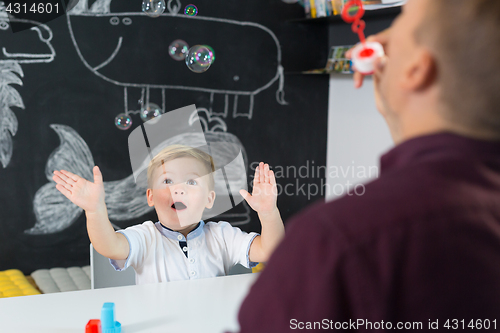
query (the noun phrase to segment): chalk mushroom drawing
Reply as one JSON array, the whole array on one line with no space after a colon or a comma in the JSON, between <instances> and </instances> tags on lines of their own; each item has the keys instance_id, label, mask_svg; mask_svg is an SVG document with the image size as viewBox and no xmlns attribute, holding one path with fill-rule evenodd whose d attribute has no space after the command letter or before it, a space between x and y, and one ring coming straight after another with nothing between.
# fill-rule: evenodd
<instances>
[{"instance_id":1,"label":"chalk mushroom drawing","mask_svg":"<svg viewBox=\"0 0 500 333\"><path fill-rule=\"evenodd\" d=\"M87 0L82 0L66 15L71 38L79 57L85 66L98 77L123 88L126 97L128 88L153 89L161 89L164 97L166 90L185 90L210 94L210 105L208 109L212 115L227 117L231 111L233 117L243 117L252 118L255 96L279 80L279 85L276 95L277 103L287 104L284 99L284 75L281 63L281 49L276 35L269 28L256 23L200 16L177 15L180 7L180 0L171 0L166 4L169 11L153 19L141 12L110 12L111 0L96 0L89 9ZM189 71L183 63L172 60L168 55L168 41L164 36L171 36L171 40L182 39L191 44L208 44L216 51L216 62L202 77ZM215 110L213 106L223 103L225 107ZM247 103L248 107L238 111L239 105ZM125 112L129 112L125 97ZM277 59L272 61L264 61L268 59Z\"/></svg>"},{"instance_id":2,"label":"chalk mushroom drawing","mask_svg":"<svg viewBox=\"0 0 500 333\"><path fill-rule=\"evenodd\" d=\"M70 226L82 214L83 210L72 203L57 190L52 179L53 170L67 170L77 174L89 180L93 180L92 169L95 164L91 153L86 143L75 130L65 125L53 124L49 126L58 134L61 143L48 158L45 170L46 178L50 181L36 192L33 204L36 217L36 223L34 227L25 231L25 233L34 235L55 233L63 230ZM104 182L105 198L109 217L112 222L127 220L139 217L154 210L146 204L146 187L138 187L132 174L124 179ZM205 139L208 143L222 141L232 143L241 150L245 164L247 165L246 153L241 143L236 136L226 132L227 128L223 120L218 117L210 116L206 109L199 109L190 117L190 123L199 119L204 130L204 135L182 134L167 140L166 145L181 143L196 147L205 145ZM217 216L221 220L232 218L234 225L249 223L249 208L245 201L237 211ZM226 175L229 181L235 189L244 188L246 182L245 169L226 168ZM215 173L215 193L224 193L226 183L222 175ZM114 225L117 230L121 227ZM218 156L223 160L223 156Z\"/></svg>"},{"instance_id":3,"label":"chalk mushroom drawing","mask_svg":"<svg viewBox=\"0 0 500 333\"><path fill-rule=\"evenodd\" d=\"M2 52L0 56L0 162L5 169L10 162L13 152L13 144L12 137L16 134L18 126L18 121L11 107L25 108L21 95L12 85L14 84L22 85L23 71L20 64L48 63L53 61L56 53L50 42L53 36L50 28L43 24L34 21L21 19L9 18L5 10L4 2L0 2L0 44ZM36 25L29 30L22 33L14 34L9 30L9 25L11 21L20 24ZM25 49L23 53L17 53L10 49L17 44L13 42L23 37L23 46ZM44 50L47 53L39 53Z\"/></svg>"}]
</instances>

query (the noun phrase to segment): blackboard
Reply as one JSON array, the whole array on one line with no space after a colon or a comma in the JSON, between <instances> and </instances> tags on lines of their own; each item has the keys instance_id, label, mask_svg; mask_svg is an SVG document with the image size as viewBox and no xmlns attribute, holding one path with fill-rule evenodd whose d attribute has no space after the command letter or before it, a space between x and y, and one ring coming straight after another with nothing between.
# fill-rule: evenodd
<instances>
[{"instance_id":1,"label":"blackboard","mask_svg":"<svg viewBox=\"0 0 500 333\"><path fill-rule=\"evenodd\" d=\"M171 11L155 19L141 14L141 1L80 1L74 13L21 32L12 33L5 15L0 14L0 45L3 51L0 55L0 156L0 270L16 268L28 274L39 268L81 266L89 264L89 244L83 212L57 195L50 177L53 168L67 165L83 172L82 176L90 178L92 164L99 165L106 183L119 207L110 219L115 226L122 228L149 220L157 220L155 211L132 202L134 193L126 190L124 180L132 174L127 145L128 134L142 122L137 114L130 113L134 124L127 132L117 129L113 121L118 114L140 110L139 100L147 98L168 111L195 103L201 115L220 119L224 124L227 135L237 138L245 149L250 182L255 162L264 161L274 167L281 190L278 204L284 220L310 203L323 198L324 167L326 160L328 92L328 76L290 75L286 73L324 66L328 50L328 31L324 27L292 23L287 20L304 16L299 4L289 5L277 0L217 1L197 0L197 17L187 17L181 13L188 2L169 0ZM213 46L217 59L207 72L200 74L189 71L185 65L170 58L167 52L168 46L174 39L184 39L189 45L206 44ZM223 218L247 231L261 231L257 214L240 205Z\"/></svg>"}]
</instances>

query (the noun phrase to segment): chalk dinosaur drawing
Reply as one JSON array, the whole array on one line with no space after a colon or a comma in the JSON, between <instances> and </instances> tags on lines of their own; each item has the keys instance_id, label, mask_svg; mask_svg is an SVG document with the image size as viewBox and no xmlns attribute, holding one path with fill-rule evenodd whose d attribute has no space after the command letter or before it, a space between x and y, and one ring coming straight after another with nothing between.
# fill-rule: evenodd
<instances>
[{"instance_id":1,"label":"chalk dinosaur drawing","mask_svg":"<svg viewBox=\"0 0 500 333\"><path fill-rule=\"evenodd\" d=\"M95 164L88 145L75 130L66 125L54 124L49 126L59 135L60 144L49 157L45 169L45 175L49 182L36 191L33 206L36 218L36 224L24 232L31 235L56 233L65 229L75 222L82 213L82 209L72 203L57 190L52 179L53 171L62 169L70 171L92 181L93 180L92 169ZM154 208L147 206L146 193L146 188L136 184L134 176L130 175L124 179L104 182L105 197L109 218L117 230L121 228L114 223L139 217L151 212ZM181 143L193 146L201 146L211 142L227 142L232 143L240 148L244 161L244 165L247 165L246 153L238 137L226 132L227 127L224 121L218 117L211 116L207 109L199 109L190 116L190 122L200 120L204 133L180 134L166 141L166 145ZM227 180L235 190L246 187L246 173L244 167L233 166L225 169ZM248 224L250 210L245 201L235 211L217 216L220 220L229 219L232 225ZM225 186L226 182L221 173L214 173L216 193L223 193L227 191ZM223 160L225 156L213 156ZM228 152L221 151L217 154L227 154Z\"/></svg>"},{"instance_id":2,"label":"chalk dinosaur drawing","mask_svg":"<svg viewBox=\"0 0 500 333\"><path fill-rule=\"evenodd\" d=\"M13 144L12 137L16 134L18 127L18 121L11 107L25 108L21 95L12 85L23 85L22 78L24 74L20 64L47 63L53 61L56 54L50 42L53 36L51 29L45 25L35 21L20 19L9 17L5 11L5 7L4 2L0 2L0 44L2 51L0 58L0 162L5 169L10 162L13 152ZM32 30L16 34L11 33L9 29L9 24L14 21L18 24L30 24ZM13 39L23 38L26 52L22 53L9 52L9 48L16 44ZM46 53L39 53L41 48L45 48L50 52Z\"/></svg>"},{"instance_id":3,"label":"chalk dinosaur drawing","mask_svg":"<svg viewBox=\"0 0 500 333\"><path fill-rule=\"evenodd\" d=\"M279 104L287 104L284 99L284 75L281 63L281 47L275 34L268 28L258 23L210 17L179 15L180 1L170 0L167 5L169 12L152 19L142 12L110 12L111 0L96 0L89 9L87 0L82 0L66 15L71 38L80 59L93 74L115 85L124 87L124 95L129 88L151 89L161 89L164 97L166 90L185 90L210 94L210 105L208 109L212 115L228 117L230 112L230 98L232 98L232 117L243 117L252 118L255 96L279 80L279 86L275 96ZM210 44L216 51L216 62L202 77L189 71L186 66L169 58L165 36L172 36L172 40L182 39L195 44ZM223 98L224 109L218 110L213 109L215 98ZM248 109L238 110L239 100L248 100ZM262 59L277 59L271 63ZM130 27L135 22L140 28ZM129 111L125 106L125 114Z\"/></svg>"}]
</instances>

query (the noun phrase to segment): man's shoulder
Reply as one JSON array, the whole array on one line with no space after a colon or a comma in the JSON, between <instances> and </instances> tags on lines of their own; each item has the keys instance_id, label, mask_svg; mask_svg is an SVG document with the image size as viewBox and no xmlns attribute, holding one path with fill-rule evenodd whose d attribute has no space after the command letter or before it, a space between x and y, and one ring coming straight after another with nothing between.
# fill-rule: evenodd
<instances>
[{"instance_id":1,"label":"man's shoulder","mask_svg":"<svg viewBox=\"0 0 500 333\"><path fill-rule=\"evenodd\" d=\"M432 176L420 175L421 171L415 170L414 171L398 172L388 174L361 186L357 190L329 202L319 202L298 213L290 220L290 224L302 224L307 229L322 229L325 235L330 235L336 233L346 234L355 238L365 234L373 235L392 228L419 218L428 214L438 207L441 199L439 190L432 188Z\"/></svg>"},{"instance_id":2,"label":"man's shoulder","mask_svg":"<svg viewBox=\"0 0 500 333\"><path fill-rule=\"evenodd\" d=\"M345 217L357 215L370 215L379 211L382 211L390 207L393 203L405 201L411 196L415 189L422 185L417 180L406 177L401 177L401 175L389 175L389 176L377 179L364 184L360 183L352 187L350 191L345 193L339 197L327 202L318 202L308 208L305 212L313 217L318 217L320 220L326 217L331 218L338 215Z\"/></svg>"}]
</instances>

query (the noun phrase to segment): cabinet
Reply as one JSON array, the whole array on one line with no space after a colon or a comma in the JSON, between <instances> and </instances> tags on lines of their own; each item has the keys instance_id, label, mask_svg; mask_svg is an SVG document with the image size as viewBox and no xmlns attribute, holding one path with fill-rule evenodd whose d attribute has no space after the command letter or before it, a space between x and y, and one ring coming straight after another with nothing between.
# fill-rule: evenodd
<instances>
[{"instance_id":1,"label":"cabinet","mask_svg":"<svg viewBox=\"0 0 500 333\"><path fill-rule=\"evenodd\" d=\"M290 23L320 26L323 28L328 30L328 47L324 52L330 52L331 47L345 45L353 45L359 42L357 34L353 33L351 29L351 25L343 21L340 15L331 16L318 18L302 18L289 20ZM378 33L389 27L394 19L401 13L401 7L391 7L382 9L366 11L362 19L366 22L365 35L367 36ZM327 72L323 73L305 73L311 69L306 68L302 71L292 72L285 73L289 74L322 75L331 75ZM336 75L347 75L345 74L340 74L333 72ZM321 65L326 66L326 63Z\"/></svg>"}]
</instances>

